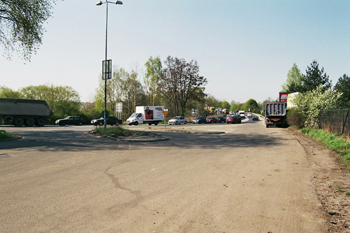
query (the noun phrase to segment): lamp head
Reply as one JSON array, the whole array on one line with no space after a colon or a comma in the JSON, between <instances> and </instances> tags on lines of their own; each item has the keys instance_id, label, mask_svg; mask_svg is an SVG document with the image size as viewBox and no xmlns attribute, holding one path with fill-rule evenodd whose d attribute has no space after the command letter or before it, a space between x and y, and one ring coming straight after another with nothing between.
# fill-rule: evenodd
<instances>
[{"instance_id":1,"label":"lamp head","mask_svg":"<svg viewBox=\"0 0 350 233\"><path fill-rule=\"evenodd\" d=\"M116 1L116 4L118 4L122 5L124 3L121 1Z\"/></svg>"},{"instance_id":2,"label":"lamp head","mask_svg":"<svg viewBox=\"0 0 350 233\"><path fill-rule=\"evenodd\" d=\"M102 1L100 1L95 4L98 6L99 6L103 4Z\"/></svg>"}]
</instances>

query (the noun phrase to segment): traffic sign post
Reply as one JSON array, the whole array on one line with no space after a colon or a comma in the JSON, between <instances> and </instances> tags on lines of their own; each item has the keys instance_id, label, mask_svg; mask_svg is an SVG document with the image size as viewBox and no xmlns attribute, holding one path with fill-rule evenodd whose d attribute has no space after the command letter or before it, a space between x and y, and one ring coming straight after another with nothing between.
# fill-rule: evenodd
<instances>
[{"instance_id":1,"label":"traffic sign post","mask_svg":"<svg viewBox=\"0 0 350 233\"><path fill-rule=\"evenodd\" d=\"M119 119L120 120L121 120L122 106L123 105L122 102L118 102L120 103L116 103L116 112Z\"/></svg>"},{"instance_id":2,"label":"traffic sign post","mask_svg":"<svg viewBox=\"0 0 350 233\"><path fill-rule=\"evenodd\" d=\"M102 63L102 78L103 80L112 79L112 61L111 59L109 60L103 60Z\"/></svg>"},{"instance_id":3,"label":"traffic sign post","mask_svg":"<svg viewBox=\"0 0 350 233\"><path fill-rule=\"evenodd\" d=\"M106 118L110 117L109 116L109 112L107 111L103 111L102 110L101 117Z\"/></svg>"}]
</instances>

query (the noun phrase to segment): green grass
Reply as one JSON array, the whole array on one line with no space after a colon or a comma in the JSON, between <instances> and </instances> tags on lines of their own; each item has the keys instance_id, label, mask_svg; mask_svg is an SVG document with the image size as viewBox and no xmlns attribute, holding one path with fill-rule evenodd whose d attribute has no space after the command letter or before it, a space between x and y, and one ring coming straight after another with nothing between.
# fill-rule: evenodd
<instances>
[{"instance_id":1,"label":"green grass","mask_svg":"<svg viewBox=\"0 0 350 233\"><path fill-rule=\"evenodd\" d=\"M98 128L93 130L94 133L98 134L112 137L125 136L147 136L153 133L149 132L139 131L130 130L128 130L118 127L111 127L109 128Z\"/></svg>"},{"instance_id":2,"label":"green grass","mask_svg":"<svg viewBox=\"0 0 350 233\"><path fill-rule=\"evenodd\" d=\"M342 188L341 186L335 186L335 189L339 192L345 192Z\"/></svg>"},{"instance_id":3,"label":"green grass","mask_svg":"<svg viewBox=\"0 0 350 233\"><path fill-rule=\"evenodd\" d=\"M349 169L350 167L350 144L344 140L339 136L332 134L329 133L323 130L317 129L308 128L304 128L300 130L302 131L301 132L319 141L324 145L333 151L341 155L344 159L348 166Z\"/></svg>"},{"instance_id":4,"label":"green grass","mask_svg":"<svg viewBox=\"0 0 350 233\"><path fill-rule=\"evenodd\" d=\"M13 135L3 131L0 131L0 141L3 141L9 139L10 139L17 137Z\"/></svg>"}]
</instances>

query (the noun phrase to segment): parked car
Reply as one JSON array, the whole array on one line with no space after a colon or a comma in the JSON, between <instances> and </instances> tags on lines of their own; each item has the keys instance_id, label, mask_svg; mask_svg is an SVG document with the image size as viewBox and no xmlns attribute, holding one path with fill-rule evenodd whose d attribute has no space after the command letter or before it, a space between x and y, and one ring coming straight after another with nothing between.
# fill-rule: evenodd
<instances>
[{"instance_id":1,"label":"parked car","mask_svg":"<svg viewBox=\"0 0 350 233\"><path fill-rule=\"evenodd\" d=\"M183 116L177 116L173 118L168 121L168 124L170 125L174 124L177 125L183 124L187 124L187 121L185 117Z\"/></svg>"},{"instance_id":2,"label":"parked car","mask_svg":"<svg viewBox=\"0 0 350 233\"><path fill-rule=\"evenodd\" d=\"M217 118L218 122L221 123L225 123L226 121L226 117L220 116L218 117Z\"/></svg>"},{"instance_id":3,"label":"parked car","mask_svg":"<svg viewBox=\"0 0 350 233\"><path fill-rule=\"evenodd\" d=\"M249 111L247 115L249 119L251 116L252 118L252 113L250 112Z\"/></svg>"},{"instance_id":4,"label":"parked car","mask_svg":"<svg viewBox=\"0 0 350 233\"><path fill-rule=\"evenodd\" d=\"M197 118L192 121L194 124L198 124L197 123L199 124L204 123L205 125L206 121L206 118L202 116L201 116Z\"/></svg>"},{"instance_id":5,"label":"parked car","mask_svg":"<svg viewBox=\"0 0 350 233\"><path fill-rule=\"evenodd\" d=\"M259 121L259 117L257 115L253 115L252 120L255 121Z\"/></svg>"},{"instance_id":6,"label":"parked car","mask_svg":"<svg viewBox=\"0 0 350 233\"><path fill-rule=\"evenodd\" d=\"M57 124L61 126L70 125L82 125L82 118L79 116L67 116L67 117L63 119L59 119L55 121L55 124Z\"/></svg>"},{"instance_id":7,"label":"parked car","mask_svg":"<svg viewBox=\"0 0 350 233\"><path fill-rule=\"evenodd\" d=\"M239 115L234 115L226 117L226 122L227 124L232 123L232 124L235 123L241 123L241 116Z\"/></svg>"},{"instance_id":8,"label":"parked car","mask_svg":"<svg viewBox=\"0 0 350 233\"><path fill-rule=\"evenodd\" d=\"M218 119L214 117L210 117L206 118L206 123L218 123Z\"/></svg>"},{"instance_id":9,"label":"parked car","mask_svg":"<svg viewBox=\"0 0 350 233\"><path fill-rule=\"evenodd\" d=\"M106 124L112 125L110 126L122 124L122 120L121 120L116 117L108 117L107 120ZM95 119L91 120L91 124L96 125L100 125L100 126L104 125L104 118L102 117L98 119Z\"/></svg>"}]
</instances>

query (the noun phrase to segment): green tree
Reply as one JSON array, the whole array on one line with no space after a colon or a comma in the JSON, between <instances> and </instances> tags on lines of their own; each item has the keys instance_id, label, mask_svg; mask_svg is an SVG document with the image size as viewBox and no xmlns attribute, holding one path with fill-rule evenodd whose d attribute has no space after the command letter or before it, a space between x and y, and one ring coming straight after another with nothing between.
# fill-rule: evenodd
<instances>
[{"instance_id":1,"label":"green tree","mask_svg":"<svg viewBox=\"0 0 350 233\"><path fill-rule=\"evenodd\" d=\"M345 108L350 108L350 77L345 74L344 73L343 77L340 77L337 82L334 88L334 89L343 94L339 100L339 103L340 107Z\"/></svg>"},{"instance_id":2,"label":"green tree","mask_svg":"<svg viewBox=\"0 0 350 233\"><path fill-rule=\"evenodd\" d=\"M155 101L156 97L159 79L160 79L162 71L162 64L160 58L160 57L153 58L151 56L145 64L146 68L145 78L144 80L145 86L147 90L149 98L148 104L151 105L156 105Z\"/></svg>"},{"instance_id":3,"label":"green tree","mask_svg":"<svg viewBox=\"0 0 350 233\"><path fill-rule=\"evenodd\" d=\"M67 86L59 86L49 85L51 86L43 85L37 86L30 86L20 89L21 96L25 99L40 100L45 100L48 104L54 115L53 118L60 118L69 115L80 115L80 98L78 92L71 87Z\"/></svg>"},{"instance_id":4,"label":"green tree","mask_svg":"<svg viewBox=\"0 0 350 233\"><path fill-rule=\"evenodd\" d=\"M294 63L291 69L289 72L288 71L286 83L282 85L282 92L299 92L301 87L302 81L301 82L302 76L302 75L296 64Z\"/></svg>"},{"instance_id":5,"label":"green tree","mask_svg":"<svg viewBox=\"0 0 350 233\"><path fill-rule=\"evenodd\" d=\"M164 68L161 77L159 81L159 91L164 98L167 102L170 107L172 112L176 115L185 115L186 108L189 101L193 99L197 99L199 91L204 92L204 87L207 83L207 79L199 75L199 67L196 61L187 62L183 59L174 58L169 56L165 62L166 68Z\"/></svg>"},{"instance_id":6,"label":"green tree","mask_svg":"<svg viewBox=\"0 0 350 233\"><path fill-rule=\"evenodd\" d=\"M260 111L260 109L258 103L257 104L256 100L252 99L249 99L244 105L244 110L246 111L250 111L255 113L259 113Z\"/></svg>"},{"instance_id":7,"label":"green tree","mask_svg":"<svg viewBox=\"0 0 350 233\"><path fill-rule=\"evenodd\" d=\"M309 66L308 65L305 76L303 74L301 79L302 83L300 90L302 92L306 92L314 90L319 87L320 84L322 86L322 90L324 91L331 88L332 84L330 80L329 81L329 77L325 72L324 74L324 70L323 66L320 70L319 65L315 59L311 64L311 66Z\"/></svg>"},{"instance_id":8,"label":"green tree","mask_svg":"<svg viewBox=\"0 0 350 233\"><path fill-rule=\"evenodd\" d=\"M211 95L207 95L204 100L206 105L206 107L219 107L219 103L220 101L215 98L215 97Z\"/></svg>"},{"instance_id":9,"label":"green tree","mask_svg":"<svg viewBox=\"0 0 350 233\"><path fill-rule=\"evenodd\" d=\"M7 56L10 57L13 50L22 51L25 60L30 60L31 54L36 52L37 49L42 42L42 37L45 30L43 26L44 22L51 16L51 10L55 0L0 0L0 43L4 46Z\"/></svg>"},{"instance_id":10,"label":"green tree","mask_svg":"<svg viewBox=\"0 0 350 233\"><path fill-rule=\"evenodd\" d=\"M116 103L121 102L123 103L123 113L128 116L135 111L136 106L146 104L144 100L144 91L142 85L138 80L138 74L136 70L132 70L129 74L124 68L119 68L114 71L112 79L108 80L107 89L107 104L106 102L107 109L110 113L110 115L114 115L115 111ZM96 90L95 99L95 108L101 113L104 109L104 97L105 93L104 82L100 75L99 80L99 86Z\"/></svg>"},{"instance_id":11,"label":"green tree","mask_svg":"<svg viewBox=\"0 0 350 233\"><path fill-rule=\"evenodd\" d=\"M21 98L21 94L17 91L13 91L13 90L4 86L0 86L0 98L11 99L19 99Z\"/></svg>"},{"instance_id":12,"label":"green tree","mask_svg":"<svg viewBox=\"0 0 350 233\"><path fill-rule=\"evenodd\" d=\"M124 105L123 105L127 115L131 115L134 111L135 113L136 106L145 104L144 99L144 93L142 85L138 80L138 73L134 70L133 70L125 81L123 87L124 99L123 100Z\"/></svg>"},{"instance_id":13,"label":"green tree","mask_svg":"<svg viewBox=\"0 0 350 233\"><path fill-rule=\"evenodd\" d=\"M107 92L106 90L107 95L106 99L107 99L106 107L108 112L111 114L109 115L114 115L115 111L116 103L121 102L123 101L124 95L124 91L123 89L125 84L124 84L129 76L129 73L122 68L118 68L120 69L114 69L112 77L112 79L108 80L107 85ZM95 107L100 114L104 110L105 92L105 81L103 80L101 74L99 77L99 85L97 89L96 88L95 101Z\"/></svg>"},{"instance_id":14,"label":"green tree","mask_svg":"<svg viewBox=\"0 0 350 233\"><path fill-rule=\"evenodd\" d=\"M206 107L205 101L206 95L201 89L198 89L197 93L196 94L196 98L189 100L187 105L188 107L185 114L187 116L191 114L193 109L196 109L196 115L200 115L207 116L207 112L205 111ZM173 116L172 112L171 115L172 116Z\"/></svg>"},{"instance_id":15,"label":"green tree","mask_svg":"<svg viewBox=\"0 0 350 233\"><path fill-rule=\"evenodd\" d=\"M223 109L229 109L230 107L230 103L227 101L223 101L220 103L220 107Z\"/></svg>"},{"instance_id":16,"label":"green tree","mask_svg":"<svg viewBox=\"0 0 350 233\"><path fill-rule=\"evenodd\" d=\"M341 93L331 89L323 90L323 85L321 84L313 90L308 92L300 93L296 98L296 103L302 115L306 120L304 125L307 127L313 127L317 128L319 125L319 115L321 110L331 109L336 108L337 102L341 96Z\"/></svg>"}]
</instances>

